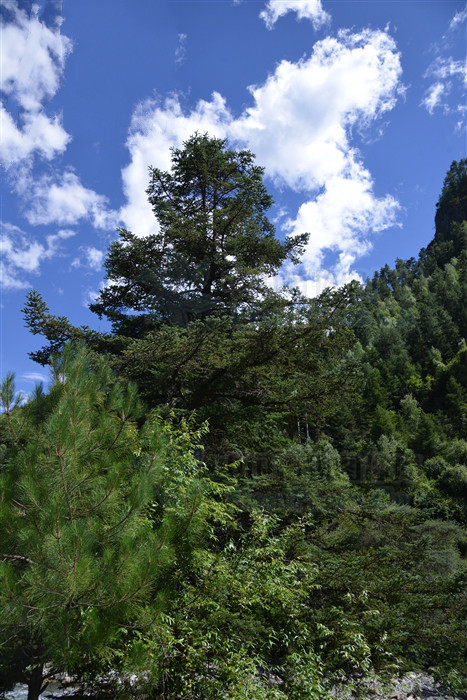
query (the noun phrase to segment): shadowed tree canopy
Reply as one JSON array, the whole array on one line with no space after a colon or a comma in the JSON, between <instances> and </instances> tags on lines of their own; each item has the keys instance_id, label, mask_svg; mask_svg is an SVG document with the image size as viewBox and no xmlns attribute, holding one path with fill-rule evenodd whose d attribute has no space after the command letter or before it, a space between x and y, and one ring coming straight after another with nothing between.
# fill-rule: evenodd
<instances>
[{"instance_id":1,"label":"shadowed tree canopy","mask_svg":"<svg viewBox=\"0 0 467 700\"><path fill-rule=\"evenodd\" d=\"M0 386L0 445L5 449L0 461L0 696L16 680L29 684L28 700L36 700L49 677L65 668L71 674L118 664L122 647L128 659L135 630L148 631L176 584L170 579L180 560L186 560L206 525L198 509L209 486L201 480L202 466L194 456L195 443L203 431L191 432L187 423L162 422L156 415L146 416L142 425L142 409L135 386L115 380L107 360L81 345L66 344L61 356L52 359L51 389L45 394L41 384L23 407L17 398L11 373Z\"/></svg>"},{"instance_id":2,"label":"shadowed tree canopy","mask_svg":"<svg viewBox=\"0 0 467 700\"><path fill-rule=\"evenodd\" d=\"M42 363L69 338L84 341L90 351L83 382L56 387L51 394L10 411L14 391L10 382L4 415L0 415L0 594L0 690L34 669L42 682L42 662L99 680L104 669L116 670L113 698L243 698L293 700L330 697L328 690L339 681L332 695L368 697L363 690L367 673L393 677L419 668L450 684L450 695L467 688L467 371L466 315L467 281L467 160L452 163L437 206L435 237L417 258L386 265L363 287L356 281L313 299L271 293L263 281L295 248L290 242L278 243L265 216L269 199L250 155L228 152L223 141L195 135L173 158L171 173L152 170L148 193L160 225L154 236L142 239L123 231L107 262L109 285L93 308L114 321L113 333L101 334L52 315L39 293L30 291L24 312L29 329L46 337L50 345L31 355ZM139 415L121 428L120 405L133 381L158 426L183 427L177 443L163 443L152 504L135 512L135 529L123 522L107 559L101 556L116 508L137 483L152 476L137 469L150 450ZM147 547L155 551L154 574L136 605L112 605L137 586ZM90 376L102 353L111 355L109 365L121 379L103 394ZM111 584L111 573L129 551L128 575ZM183 428L186 415L197 429L196 445ZM36 656L36 638L54 653ZM122 687L121 680L140 671L137 683ZM144 534L148 534L139 550L133 532ZM60 542L49 544L59 522ZM88 648L96 651L83 670ZM169 462L164 450L174 444Z\"/></svg>"},{"instance_id":3,"label":"shadowed tree canopy","mask_svg":"<svg viewBox=\"0 0 467 700\"><path fill-rule=\"evenodd\" d=\"M458 161L453 161L446 176L441 194L436 206L437 208L435 219L437 237L448 238L452 224L461 222L467 220L467 157Z\"/></svg>"},{"instance_id":4,"label":"shadowed tree canopy","mask_svg":"<svg viewBox=\"0 0 467 700\"><path fill-rule=\"evenodd\" d=\"M273 226L265 214L273 202L262 180L264 169L255 164L252 152L228 150L226 140L195 134L179 149L172 149L172 167L170 173L150 167L150 182L147 193L158 223L158 231L144 239L124 229L119 229L120 239L111 245L105 265L109 284L90 308L101 316L105 315L113 322L115 331L121 334L139 337L162 321L182 326L193 320L223 313L233 313L254 307L273 295L263 277L274 275L288 256L296 263L308 238L308 234L286 239L284 243L276 239Z\"/></svg>"},{"instance_id":5,"label":"shadowed tree canopy","mask_svg":"<svg viewBox=\"0 0 467 700\"><path fill-rule=\"evenodd\" d=\"M467 158L457 161L453 161L444 181L443 188L439 200L436 205L435 226L435 236L425 249L420 252L421 270L426 276L432 274L437 267L441 268L453 258L460 256L467 247Z\"/></svg>"}]
</instances>

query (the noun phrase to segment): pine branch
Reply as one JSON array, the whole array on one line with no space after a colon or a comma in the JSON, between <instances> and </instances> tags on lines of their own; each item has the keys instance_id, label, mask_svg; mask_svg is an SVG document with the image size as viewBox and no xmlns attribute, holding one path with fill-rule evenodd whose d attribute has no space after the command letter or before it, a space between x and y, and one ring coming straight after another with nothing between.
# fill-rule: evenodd
<instances>
[{"instance_id":1,"label":"pine branch","mask_svg":"<svg viewBox=\"0 0 467 700\"><path fill-rule=\"evenodd\" d=\"M0 558L2 558L6 560L9 560L16 561L23 564L35 564L36 562L30 558L25 556L12 554L0 553Z\"/></svg>"}]
</instances>

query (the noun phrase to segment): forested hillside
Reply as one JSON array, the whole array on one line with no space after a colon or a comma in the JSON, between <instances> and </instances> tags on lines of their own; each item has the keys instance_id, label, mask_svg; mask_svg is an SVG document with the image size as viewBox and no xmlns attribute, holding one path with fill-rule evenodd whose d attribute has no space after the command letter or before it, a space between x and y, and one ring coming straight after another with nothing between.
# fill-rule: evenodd
<instances>
[{"instance_id":1,"label":"forested hillside","mask_svg":"<svg viewBox=\"0 0 467 700\"><path fill-rule=\"evenodd\" d=\"M29 292L24 309L26 325L48 343L30 356L53 369L49 393L40 389L24 404L16 400L11 376L2 387L0 541L0 690L18 681L29 682L31 700L35 700L47 675L66 672L99 693L128 698L268 698L325 699L336 682L352 684L373 673L383 678L415 670L427 670L459 692L467 687L467 159L452 163L436 206L434 238L417 258L385 266L363 285L354 282L309 300L296 290L272 291L265 281L288 258L297 263L309 234L279 242L266 213L272 203L251 153L230 151L225 141L197 134L172 154L172 171L151 170L147 193L158 222L157 233L145 238L121 229L105 260L108 283L90 309L113 324L106 335L52 314L38 291Z\"/></svg>"}]
</instances>

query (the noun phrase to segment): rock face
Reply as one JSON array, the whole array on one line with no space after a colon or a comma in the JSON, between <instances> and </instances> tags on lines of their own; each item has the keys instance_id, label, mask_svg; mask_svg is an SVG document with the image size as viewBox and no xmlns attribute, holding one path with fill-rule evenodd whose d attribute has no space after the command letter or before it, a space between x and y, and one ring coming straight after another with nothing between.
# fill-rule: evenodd
<instances>
[{"instance_id":1,"label":"rock face","mask_svg":"<svg viewBox=\"0 0 467 700\"><path fill-rule=\"evenodd\" d=\"M421 673L411 673L385 686L381 682L374 680L360 681L358 692L345 685L334 688L331 694L340 700L444 700L467 700L467 692L453 695L446 690L429 675Z\"/></svg>"}]
</instances>

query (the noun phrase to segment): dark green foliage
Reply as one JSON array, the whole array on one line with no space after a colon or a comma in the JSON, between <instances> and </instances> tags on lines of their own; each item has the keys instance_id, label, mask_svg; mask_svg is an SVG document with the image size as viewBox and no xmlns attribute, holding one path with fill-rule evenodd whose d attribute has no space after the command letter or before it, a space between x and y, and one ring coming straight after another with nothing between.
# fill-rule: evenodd
<instances>
[{"instance_id":1,"label":"dark green foliage","mask_svg":"<svg viewBox=\"0 0 467 700\"><path fill-rule=\"evenodd\" d=\"M236 323L236 319L213 317L191 323L186 329L164 326L140 339L131 341L116 363L119 373L138 383L149 405L163 405L184 411L196 410L200 420L209 420L210 429L206 446L219 452L237 450L240 455L246 451L268 453L297 433L297 421L308 425L308 436L317 436L326 417L334 411L338 399L351 390L356 372L354 358L348 354L353 336L339 320L343 318L350 299L349 289L338 292L326 294L303 308L291 308L254 323ZM330 325L335 325L335 330L329 334Z\"/></svg>"},{"instance_id":2,"label":"dark green foliage","mask_svg":"<svg viewBox=\"0 0 467 700\"><path fill-rule=\"evenodd\" d=\"M81 673L118 665L118 654L123 633L144 627L157 615L166 594L168 578L177 561L190 544L186 533L197 514L197 502L201 496L197 462L189 455L193 448L188 438L182 451L154 419L139 430L135 421L142 415L134 386L116 383L104 359L94 357L86 350L68 345L52 367L52 387L47 395L39 391L22 407L13 404L14 384L9 376L2 387L2 428L9 431L8 459L0 474L1 511L0 528L0 683L4 688L13 680L24 679L32 689L46 662L55 670Z\"/></svg>"},{"instance_id":3,"label":"dark green foliage","mask_svg":"<svg viewBox=\"0 0 467 700\"><path fill-rule=\"evenodd\" d=\"M145 512L153 538L169 523L164 562L153 576L150 596L139 604L136 617L153 623L120 627L120 636L109 638L107 657L96 633L96 655L80 673L82 677L112 666L122 674L140 670L137 684L112 687L113 697L164 698L268 698L325 699L334 682L375 672L383 677L418 669L427 670L465 691L467 570L467 304L467 160L452 163L437 206L435 238L416 260L397 260L394 269L386 265L363 287L356 282L309 301L295 292L274 294L265 287L261 275L274 273L295 246L277 242L265 214L271 202L251 153L227 151L225 141L197 135L173 153L171 173L152 169L148 192L160 230L144 240L122 230L105 263L110 282L92 309L113 321L114 333L104 337L51 315L38 293L31 293L25 314L31 331L44 334L52 344L35 355L42 362L68 338L86 340L93 374L103 353L110 355L113 370L126 381L134 381L146 406L143 415L156 414L164 427L163 454L151 505ZM22 483L14 440L5 431L5 416L0 423L3 448L0 472L14 483ZM38 425L45 425L58 406L53 391L28 403ZM30 642L18 634L17 662L24 665ZM143 456L148 450L142 430L132 423ZM26 409L17 406L12 415L22 419ZM117 558L126 539L113 544ZM9 678L19 678L15 665Z\"/></svg>"},{"instance_id":4,"label":"dark green foliage","mask_svg":"<svg viewBox=\"0 0 467 700\"><path fill-rule=\"evenodd\" d=\"M330 673L339 668L386 671L393 669L408 670L412 668L461 667L461 660L466 652L466 622L461 611L465 608L465 563L459 555L459 544L465 541L465 533L453 524L426 520L415 510L374 503L370 499L360 506L349 506L330 530L328 526L319 529L313 541L315 555L320 563L320 594L315 602L317 620L329 630L323 634L326 651L324 657Z\"/></svg>"},{"instance_id":5,"label":"dark green foliage","mask_svg":"<svg viewBox=\"0 0 467 700\"><path fill-rule=\"evenodd\" d=\"M191 321L215 314L232 313L247 309L250 314L260 301L274 296L263 280L263 276L274 275L288 255L295 260L307 239L306 235L288 239L283 245L274 237L274 227L264 214L273 202L262 181L263 169L254 164L254 156L248 151L226 150L226 140L196 134L184 144L183 149L173 149L171 173L151 168L148 198L158 222L158 231L144 240L125 230L120 230L120 240L112 244L106 263L107 277L113 284L105 288L90 308L101 316L105 315L113 322L116 333L138 336L163 322L183 326ZM138 312L138 318L131 317L131 312Z\"/></svg>"},{"instance_id":6,"label":"dark green foliage","mask_svg":"<svg viewBox=\"0 0 467 700\"><path fill-rule=\"evenodd\" d=\"M38 351L29 353L30 358L42 365L49 364L53 355L61 351L66 343L70 341L85 341L88 345L100 352L107 352L109 345L116 345L110 335L102 334L86 326L74 327L65 316L53 316L39 292L33 290L27 294L25 306L22 310L25 320L25 325L33 335L44 335L50 343Z\"/></svg>"}]
</instances>

